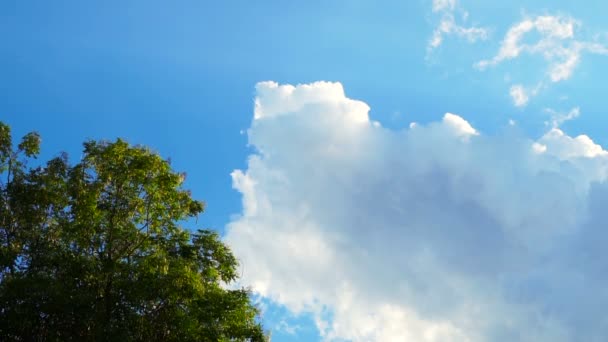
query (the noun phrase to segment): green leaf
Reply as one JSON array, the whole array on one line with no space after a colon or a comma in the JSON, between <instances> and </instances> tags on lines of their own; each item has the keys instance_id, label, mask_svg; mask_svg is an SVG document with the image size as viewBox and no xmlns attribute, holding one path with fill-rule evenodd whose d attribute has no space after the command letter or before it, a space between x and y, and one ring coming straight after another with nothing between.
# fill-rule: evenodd
<instances>
[{"instance_id":1,"label":"green leaf","mask_svg":"<svg viewBox=\"0 0 608 342\"><path fill-rule=\"evenodd\" d=\"M18 146L19 151L24 152L27 157L34 157L38 155L40 151L40 146L41 140L39 134L35 132L30 132L23 137L21 142Z\"/></svg>"}]
</instances>

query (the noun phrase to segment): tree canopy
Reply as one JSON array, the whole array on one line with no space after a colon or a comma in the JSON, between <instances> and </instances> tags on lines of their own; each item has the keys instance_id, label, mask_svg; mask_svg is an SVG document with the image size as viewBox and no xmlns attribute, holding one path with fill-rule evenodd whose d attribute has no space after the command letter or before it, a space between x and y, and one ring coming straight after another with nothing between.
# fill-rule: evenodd
<instances>
[{"instance_id":1,"label":"tree canopy","mask_svg":"<svg viewBox=\"0 0 608 342\"><path fill-rule=\"evenodd\" d=\"M204 205L183 188L184 175L173 171L169 163L146 147L130 145L121 139L111 142L88 141L84 143L84 155L78 163L71 165L65 153L44 163L30 166L40 152L40 137L35 133L26 134L15 147L9 126L0 122L0 340L7 341L260 341L267 339L259 322L259 314L246 289L230 289L225 285L237 279L237 260L216 232L208 230L189 231L179 225L203 212Z\"/></svg>"}]
</instances>

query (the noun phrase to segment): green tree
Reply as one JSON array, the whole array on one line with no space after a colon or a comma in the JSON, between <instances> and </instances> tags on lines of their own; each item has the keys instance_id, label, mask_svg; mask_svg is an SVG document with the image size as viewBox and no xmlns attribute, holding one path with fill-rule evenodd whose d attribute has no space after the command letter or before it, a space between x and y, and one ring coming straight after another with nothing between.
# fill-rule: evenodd
<instances>
[{"instance_id":1,"label":"green tree","mask_svg":"<svg viewBox=\"0 0 608 342\"><path fill-rule=\"evenodd\" d=\"M178 224L201 213L204 208L203 203L192 199L190 193L182 188L184 175L172 171L169 163L145 147L131 146L120 139L114 142L85 142L83 160L71 166L65 153L35 168L27 164L39 154L40 138L36 133L27 134L15 148L12 143L10 127L0 122L0 341L261 341L267 339L259 323L258 310L251 304L248 291L244 289L231 290L223 286L237 279L237 261L215 232L203 229L191 234Z\"/></svg>"}]
</instances>

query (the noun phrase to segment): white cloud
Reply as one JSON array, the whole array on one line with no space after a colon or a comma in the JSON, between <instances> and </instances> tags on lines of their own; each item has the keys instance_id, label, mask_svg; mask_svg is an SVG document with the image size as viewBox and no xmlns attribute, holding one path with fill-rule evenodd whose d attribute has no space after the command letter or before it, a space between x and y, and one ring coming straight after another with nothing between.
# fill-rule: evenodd
<instances>
[{"instance_id":1,"label":"white cloud","mask_svg":"<svg viewBox=\"0 0 608 342\"><path fill-rule=\"evenodd\" d=\"M479 134L468 122L459 116L455 114L450 113L446 113L443 119L443 123L446 127L450 128L455 135L466 138Z\"/></svg>"},{"instance_id":2,"label":"white cloud","mask_svg":"<svg viewBox=\"0 0 608 342\"><path fill-rule=\"evenodd\" d=\"M546 61L547 65L546 75L551 82L559 82L570 78L581 59L582 53L588 53L608 55L608 48L604 45L597 42L584 41L576 38L577 30L581 25L578 21L570 17L545 15L534 18L527 18L513 25L507 32L496 55L490 59L482 60L475 64L478 69L482 70L500 63L520 57L522 54L539 55ZM525 42L524 38L534 33L538 35L538 39L532 43ZM518 97L523 100L525 97Z\"/></svg>"},{"instance_id":3,"label":"white cloud","mask_svg":"<svg viewBox=\"0 0 608 342\"><path fill-rule=\"evenodd\" d=\"M447 113L441 121L414 125L400 132L371 124L366 103L346 98L341 84L322 82L293 87L266 81L257 85L255 117L248 132L250 144L258 150L249 158L246 170L233 172L234 187L243 195L243 212L228 225L225 238L242 263L243 284L294 313L312 313L325 340L382 341L602 341L608 333L605 309L608 302L605 247L608 242L605 226L608 185L603 182L608 171L608 153L584 134L573 139L555 127L537 141L520 136L517 129L507 126L504 133L487 137L458 115Z\"/></svg>"},{"instance_id":4,"label":"white cloud","mask_svg":"<svg viewBox=\"0 0 608 342\"><path fill-rule=\"evenodd\" d=\"M442 14L442 17L429 42L428 49L430 51L440 46L443 42L445 36L453 35L465 39L470 42L474 42L487 39L488 35L487 29L480 27L473 26L469 27L462 26L456 22L455 15L457 5L456 0L433 0L433 12L437 12ZM465 22L468 17L468 12L464 11L462 17Z\"/></svg>"},{"instance_id":5,"label":"white cloud","mask_svg":"<svg viewBox=\"0 0 608 342\"><path fill-rule=\"evenodd\" d=\"M558 112L550 108L546 108L544 111L550 115L550 121L545 122L545 124L549 125L553 128L558 128L562 124L567 121L572 120L580 116L580 107L575 107L566 113Z\"/></svg>"},{"instance_id":6,"label":"white cloud","mask_svg":"<svg viewBox=\"0 0 608 342\"><path fill-rule=\"evenodd\" d=\"M432 6L433 12L448 11L453 11L455 8L456 4L456 0L433 0Z\"/></svg>"},{"instance_id":7,"label":"white cloud","mask_svg":"<svg viewBox=\"0 0 608 342\"><path fill-rule=\"evenodd\" d=\"M276 325L275 330L283 332L290 335L296 335L296 333L302 329L300 325L293 325L287 322L287 321L283 319Z\"/></svg>"},{"instance_id":8,"label":"white cloud","mask_svg":"<svg viewBox=\"0 0 608 342\"><path fill-rule=\"evenodd\" d=\"M511 87L509 93L514 105L517 107L523 107L527 105L530 99L538 94L543 85L544 84L540 83L533 88L527 88L520 84L516 84Z\"/></svg>"},{"instance_id":9,"label":"white cloud","mask_svg":"<svg viewBox=\"0 0 608 342\"><path fill-rule=\"evenodd\" d=\"M576 157L584 156L582 157L592 158L600 156L606 156L608 152L603 149L600 145L596 144L586 135L580 135L574 138L568 136L558 128L553 128L541 138L538 143L544 146L551 146L554 154L560 158L566 160Z\"/></svg>"},{"instance_id":10,"label":"white cloud","mask_svg":"<svg viewBox=\"0 0 608 342\"><path fill-rule=\"evenodd\" d=\"M535 86L536 87L531 88L525 87L520 84L513 84L509 90L509 94L513 103L517 107L525 107L528 103L532 97L536 96L544 84L540 83Z\"/></svg>"},{"instance_id":11,"label":"white cloud","mask_svg":"<svg viewBox=\"0 0 608 342\"><path fill-rule=\"evenodd\" d=\"M435 30L429 43L430 48L436 48L441 45L445 36L450 35L454 35L458 37L463 38L470 42L475 42L478 40L486 40L488 35L486 28L476 27L464 27L456 24L454 17L451 15L445 15L441 20L438 26Z\"/></svg>"},{"instance_id":12,"label":"white cloud","mask_svg":"<svg viewBox=\"0 0 608 342\"><path fill-rule=\"evenodd\" d=\"M542 54L551 59L557 56L555 51L561 48L561 41L573 38L574 34L574 28L577 24L573 19L556 16L539 16L533 20L528 18L512 26L505 35L498 53L495 57L489 60L482 60L476 64L480 68L495 65L505 60L516 58L523 52L538 53ZM535 44L531 45L522 43L523 36L535 30L536 30L540 36L539 41Z\"/></svg>"},{"instance_id":13,"label":"white cloud","mask_svg":"<svg viewBox=\"0 0 608 342\"><path fill-rule=\"evenodd\" d=\"M510 89L510 95L512 99L515 106L520 107L524 106L528 103L529 99L529 97L526 91L522 85L513 85Z\"/></svg>"}]
</instances>

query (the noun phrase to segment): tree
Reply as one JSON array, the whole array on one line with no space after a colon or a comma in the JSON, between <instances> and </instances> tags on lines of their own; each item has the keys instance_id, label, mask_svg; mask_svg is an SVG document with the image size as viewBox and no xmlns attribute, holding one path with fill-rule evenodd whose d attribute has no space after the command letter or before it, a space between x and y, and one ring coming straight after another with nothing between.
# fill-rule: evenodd
<instances>
[{"instance_id":1,"label":"tree","mask_svg":"<svg viewBox=\"0 0 608 342\"><path fill-rule=\"evenodd\" d=\"M9 125L0 123L0 341L261 341L267 339L259 322L258 309L251 304L248 291L244 289L231 290L224 285L237 279L237 261L215 231L199 230L193 233L180 227L180 223L203 212L203 203L194 199L182 186L184 175L173 171L168 162L145 147L131 146L120 139L114 142L84 142L84 156L79 163L71 166L65 153L40 166L34 167L27 165L39 154L40 138L36 133L28 133L14 148Z\"/></svg>"}]
</instances>

